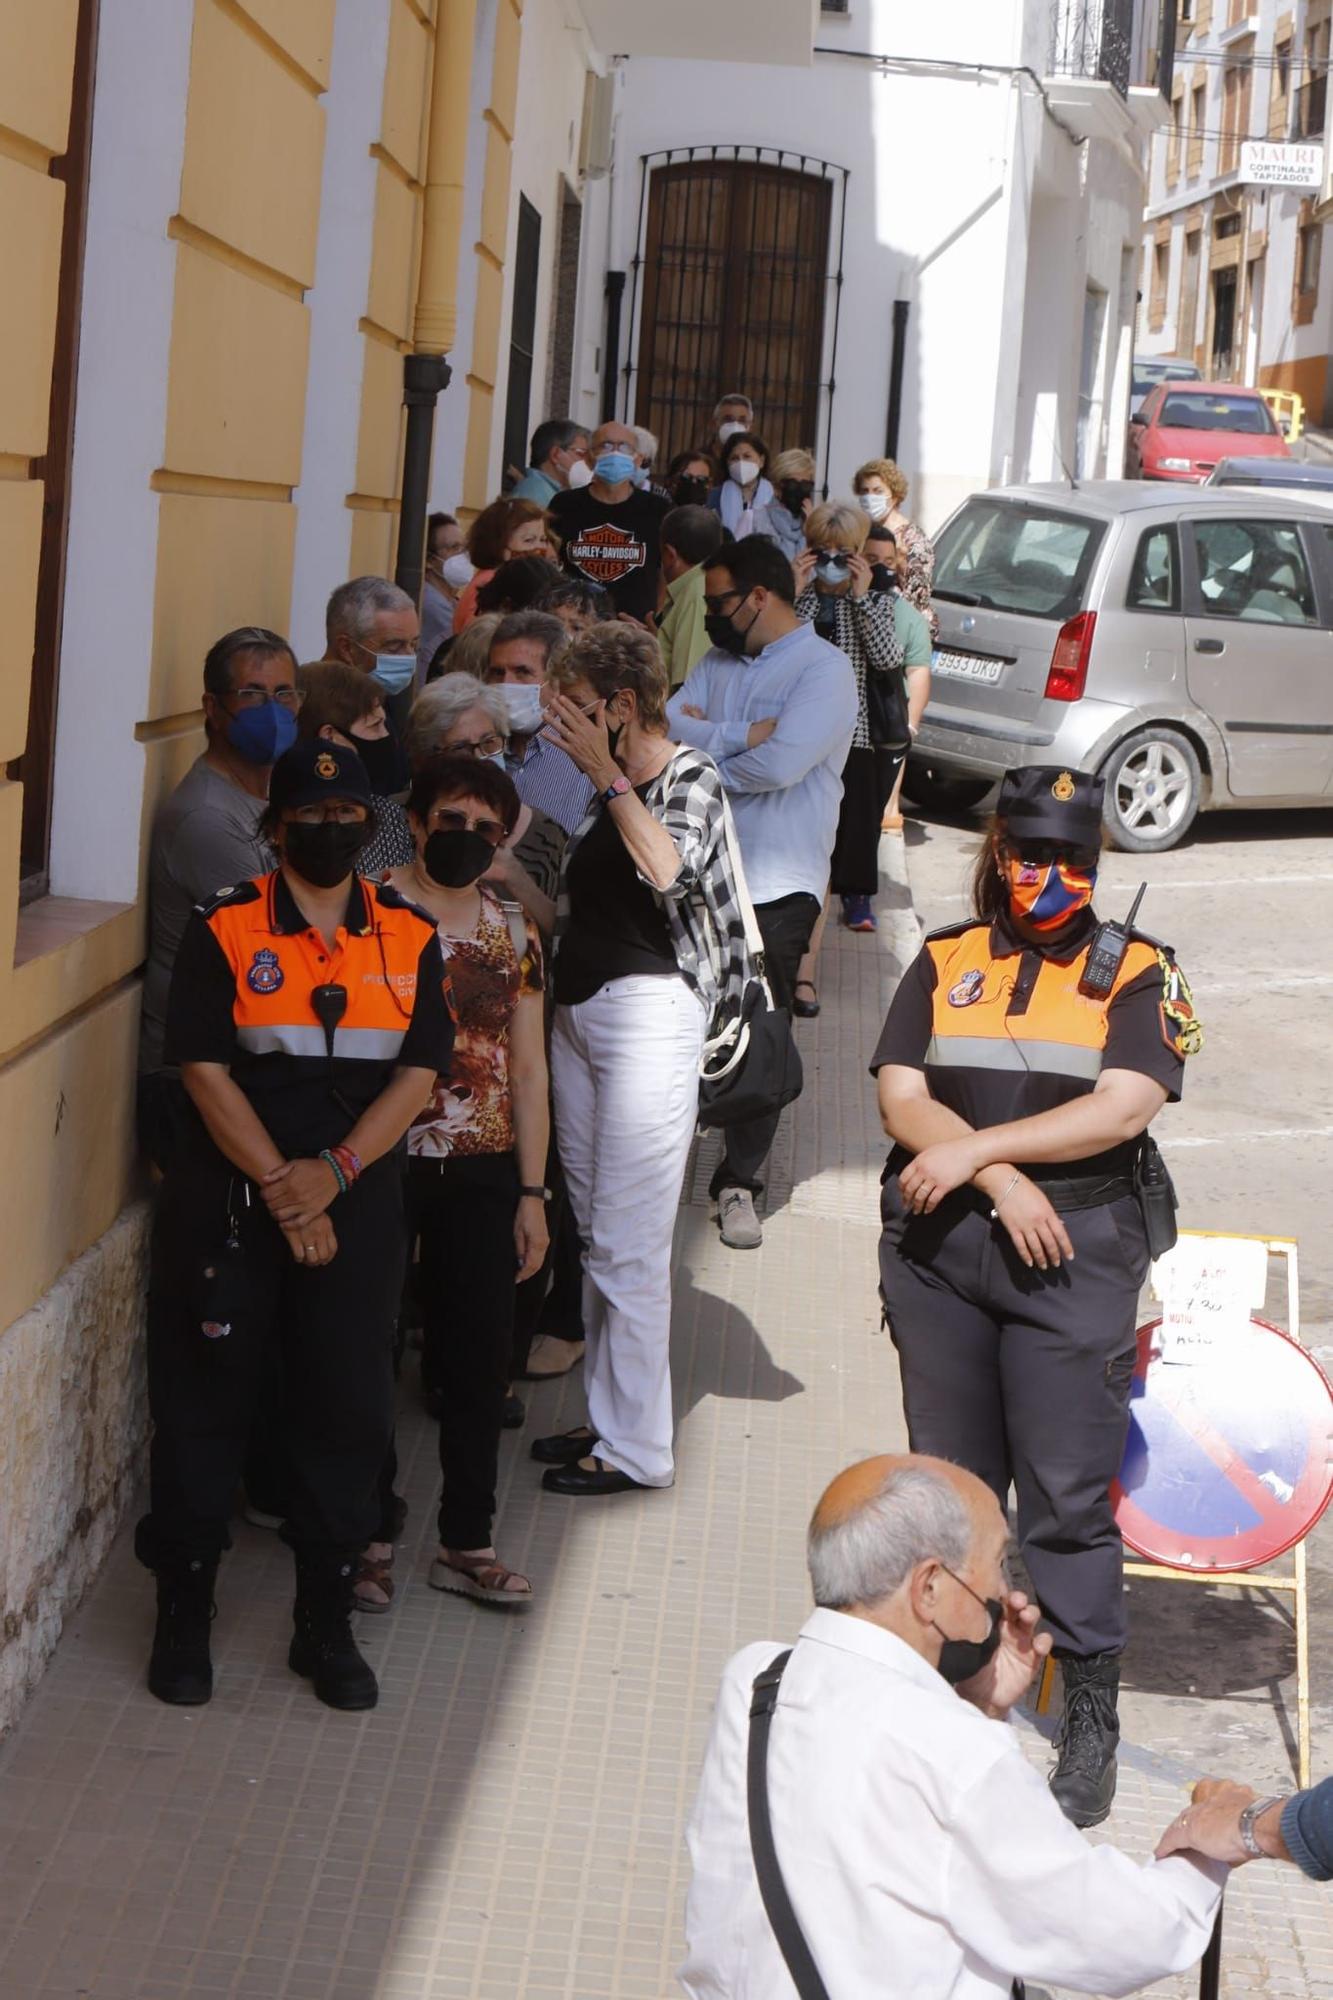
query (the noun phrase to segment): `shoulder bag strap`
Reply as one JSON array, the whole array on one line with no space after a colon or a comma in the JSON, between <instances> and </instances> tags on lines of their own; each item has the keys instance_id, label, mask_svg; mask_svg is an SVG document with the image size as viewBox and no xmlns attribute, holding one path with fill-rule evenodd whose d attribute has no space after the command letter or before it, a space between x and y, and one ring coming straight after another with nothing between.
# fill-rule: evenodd
<instances>
[{"instance_id":1,"label":"shoulder bag strap","mask_svg":"<svg viewBox=\"0 0 1333 2000\"><path fill-rule=\"evenodd\" d=\"M775 1849L768 1798L767 1763L769 1732L782 1674L790 1658L790 1650L777 1656L753 1681L750 1713L747 1768L747 1802L751 1849L763 1906L800 2000L829 2000L829 1995L813 1959L788 1896Z\"/></svg>"},{"instance_id":2,"label":"shoulder bag strap","mask_svg":"<svg viewBox=\"0 0 1333 2000\"><path fill-rule=\"evenodd\" d=\"M735 886L736 900L741 912L747 945L760 977L764 976L764 945L748 886L739 841L727 796L724 788L721 792L723 820L723 837L728 850Z\"/></svg>"},{"instance_id":3,"label":"shoulder bag strap","mask_svg":"<svg viewBox=\"0 0 1333 2000\"><path fill-rule=\"evenodd\" d=\"M521 970L524 958L528 949L528 943L524 915L521 905L515 901L501 898L497 899L505 917L516 959Z\"/></svg>"}]
</instances>

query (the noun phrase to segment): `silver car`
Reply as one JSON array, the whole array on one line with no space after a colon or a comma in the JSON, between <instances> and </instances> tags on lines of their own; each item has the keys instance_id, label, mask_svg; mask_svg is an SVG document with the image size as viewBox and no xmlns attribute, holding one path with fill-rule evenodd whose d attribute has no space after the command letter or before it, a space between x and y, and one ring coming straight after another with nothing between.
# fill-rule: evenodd
<instances>
[{"instance_id":1,"label":"silver car","mask_svg":"<svg viewBox=\"0 0 1333 2000\"><path fill-rule=\"evenodd\" d=\"M1003 488L975 495L960 506L937 537L933 600L940 624L929 705L914 745L903 790L919 803L977 804L1009 766L1049 762L1104 775L1106 826L1113 847L1152 852L1176 845L1202 809L1333 804L1333 503L1305 493L1097 482Z\"/></svg>"}]
</instances>

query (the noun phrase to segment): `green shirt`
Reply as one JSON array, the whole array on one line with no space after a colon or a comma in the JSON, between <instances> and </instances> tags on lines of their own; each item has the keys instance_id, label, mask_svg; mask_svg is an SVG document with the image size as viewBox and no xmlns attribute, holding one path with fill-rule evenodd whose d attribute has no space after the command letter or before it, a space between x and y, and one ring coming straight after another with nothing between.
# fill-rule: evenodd
<instances>
[{"instance_id":1,"label":"green shirt","mask_svg":"<svg viewBox=\"0 0 1333 2000\"><path fill-rule=\"evenodd\" d=\"M671 687L678 687L697 663L712 647L705 626L703 565L696 565L680 575L667 588L669 603L660 620L658 634Z\"/></svg>"},{"instance_id":2,"label":"green shirt","mask_svg":"<svg viewBox=\"0 0 1333 2000\"><path fill-rule=\"evenodd\" d=\"M894 623L896 635L902 647L904 672L923 667L929 668L932 663L932 643L929 625L923 615L900 593L894 599Z\"/></svg>"}]
</instances>

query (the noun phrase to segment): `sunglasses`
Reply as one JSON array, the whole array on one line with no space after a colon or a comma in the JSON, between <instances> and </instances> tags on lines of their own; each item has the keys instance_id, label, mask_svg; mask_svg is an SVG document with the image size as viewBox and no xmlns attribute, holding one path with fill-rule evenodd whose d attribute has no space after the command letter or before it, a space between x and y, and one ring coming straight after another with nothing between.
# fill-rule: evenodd
<instances>
[{"instance_id":1,"label":"sunglasses","mask_svg":"<svg viewBox=\"0 0 1333 2000\"><path fill-rule=\"evenodd\" d=\"M428 824L430 831L451 832L471 831L477 833L496 849L503 843L507 836L505 827L498 821L488 818L469 820L468 815L460 810L441 807L433 810L429 817Z\"/></svg>"}]
</instances>

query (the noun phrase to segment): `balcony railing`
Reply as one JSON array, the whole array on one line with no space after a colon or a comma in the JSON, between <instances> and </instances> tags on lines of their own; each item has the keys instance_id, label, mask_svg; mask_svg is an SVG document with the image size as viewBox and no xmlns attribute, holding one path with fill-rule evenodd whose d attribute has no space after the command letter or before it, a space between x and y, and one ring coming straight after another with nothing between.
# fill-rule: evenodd
<instances>
[{"instance_id":1,"label":"balcony railing","mask_svg":"<svg viewBox=\"0 0 1333 2000\"><path fill-rule=\"evenodd\" d=\"M1127 95L1132 76L1134 0L1055 0L1052 18L1053 35L1050 74L1056 76L1109 82L1121 96Z\"/></svg>"},{"instance_id":2,"label":"balcony railing","mask_svg":"<svg viewBox=\"0 0 1333 2000\"><path fill-rule=\"evenodd\" d=\"M1325 131L1327 103L1328 75L1324 72L1311 79L1293 93L1291 135L1294 140L1309 139L1322 141Z\"/></svg>"}]
</instances>

